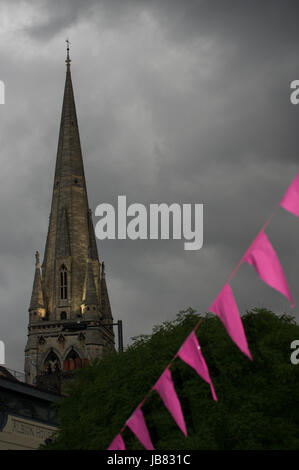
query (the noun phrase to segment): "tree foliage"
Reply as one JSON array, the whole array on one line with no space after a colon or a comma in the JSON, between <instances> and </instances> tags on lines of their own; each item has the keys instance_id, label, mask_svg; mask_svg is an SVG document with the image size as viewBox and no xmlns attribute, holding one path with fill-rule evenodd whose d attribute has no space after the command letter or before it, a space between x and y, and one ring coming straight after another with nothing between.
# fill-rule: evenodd
<instances>
[{"instance_id":1,"label":"tree foliage","mask_svg":"<svg viewBox=\"0 0 299 470\"><path fill-rule=\"evenodd\" d=\"M277 315L265 309L255 309L245 314L242 318L252 356L253 362L243 355L231 340L218 318L214 315L198 316L191 308L177 315L176 320L155 327L151 336L138 336L124 353L107 354L101 362L96 362L79 371L71 384L68 396L62 399L58 407L59 431L53 441L45 449L106 449L134 410L154 384L200 318L202 318L197 334L219 401L214 403L208 385L197 375L195 371L179 359L175 360L171 368L174 383L183 408L188 431L187 439L178 428L156 392L152 392L143 407L144 414L154 446L158 449L299 449L299 366L292 365L290 359L291 352L290 343L295 339L299 339L299 327L291 316ZM122 434L128 449L142 449L141 445L127 427Z\"/></svg>"}]
</instances>

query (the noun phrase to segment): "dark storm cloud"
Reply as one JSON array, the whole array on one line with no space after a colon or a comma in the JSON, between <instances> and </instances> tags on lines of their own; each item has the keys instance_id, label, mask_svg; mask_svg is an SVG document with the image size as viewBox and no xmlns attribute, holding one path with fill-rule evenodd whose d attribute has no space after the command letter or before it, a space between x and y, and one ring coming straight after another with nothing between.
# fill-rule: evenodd
<instances>
[{"instance_id":1,"label":"dark storm cloud","mask_svg":"<svg viewBox=\"0 0 299 470\"><path fill-rule=\"evenodd\" d=\"M298 51L298 2L140 0L78 1L57 0L41 2L2 2L0 29L0 78L6 82L6 106L1 106L0 245L1 338L7 344L7 364L21 370L34 268L34 250L44 248L49 213L64 80L64 38L69 37L71 41L72 71L90 202L93 211L100 202L116 203L118 195L127 194L128 203L175 202L204 203L204 247L198 252L184 252L183 241L104 241L99 244L99 251L106 264L112 306L116 319L123 318L126 340L140 333L149 333L154 323L173 318L176 312L191 305L201 311L206 310L299 169L298 108L289 104L290 82L299 77ZM299 220L279 209L267 232L280 256L297 303L299 251L297 247ZM249 266L243 266L231 282L241 310L256 305L267 305L280 312L289 309L286 300L261 282Z\"/></svg>"}]
</instances>

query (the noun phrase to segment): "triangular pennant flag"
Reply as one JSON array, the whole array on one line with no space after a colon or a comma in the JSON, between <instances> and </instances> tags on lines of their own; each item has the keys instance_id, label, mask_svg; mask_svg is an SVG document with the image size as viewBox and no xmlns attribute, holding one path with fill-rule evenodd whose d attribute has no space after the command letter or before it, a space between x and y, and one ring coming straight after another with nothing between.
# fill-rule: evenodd
<instances>
[{"instance_id":1,"label":"triangular pennant flag","mask_svg":"<svg viewBox=\"0 0 299 470\"><path fill-rule=\"evenodd\" d=\"M132 431L135 434L138 439L147 450L154 450L153 444L152 444L149 433L147 428L142 410L138 407L129 419L126 424Z\"/></svg>"},{"instance_id":2,"label":"triangular pennant flag","mask_svg":"<svg viewBox=\"0 0 299 470\"><path fill-rule=\"evenodd\" d=\"M109 446L107 450L126 450L125 444L123 440L121 435L119 433L114 439Z\"/></svg>"},{"instance_id":3,"label":"triangular pennant flag","mask_svg":"<svg viewBox=\"0 0 299 470\"><path fill-rule=\"evenodd\" d=\"M153 388L158 392L165 406L169 411L172 415L174 419L184 434L187 436L187 432L183 414L181 406L173 384L170 370L166 369L160 377L156 383Z\"/></svg>"},{"instance_id":4,"label":"triangular pennant flag","mask_svg":"<svg viewBox=\"0 0 299 470\"><path fill-rule=\"evenodd\" d=\"M194 369L210 386L212 394L214 400L217 401L217 397L210 377L208 368L204 358L202 354L201 349L194 331L193 330L181 347L177 355L185 362Z\"/></svg>"},{"instance_id":5,"label":"triangular pennant flag","mask_svg":"<svg viewBox=\"0 0 299 470\"><path fill-rule=\"evenodd\" d=\"M280 204L281 207L297 216L299 216L299 172L293 181L288 188L281 201Z\"/></svg>"},{"instance_id":6,"label":"triangular pennant flag","mask_svg":"<svg viewBox=\"0 0 299 470\"><path fill-rule=\"evenodd\" d=\"M294 304L284 273L277 255L266 234L262 230L256 238L242 260L253 266L262 280L273 288L280 292L290 300L292 308Z\"/></svg>"},{"instance_id":7,"label":"triangular pennant flag","mask_svg":"<svg viewBox=\"0 0 299 470\"><path fill-rule=\"evenodd\" d=\"M217 297L212 304L209 310L210 312L214 312L220 318L224 325L228 333L232 339L244 354L248 356L252 360L251 354L249 350L242 322L236 302L229 284L226 284L220 292Z\"/></svg>"}]
</instances>

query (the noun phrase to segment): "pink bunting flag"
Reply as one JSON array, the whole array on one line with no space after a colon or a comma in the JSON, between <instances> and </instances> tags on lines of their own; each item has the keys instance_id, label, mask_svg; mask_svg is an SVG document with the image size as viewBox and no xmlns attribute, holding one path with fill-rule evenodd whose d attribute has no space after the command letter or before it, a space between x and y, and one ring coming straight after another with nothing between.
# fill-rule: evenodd
<instances>
[{"instance_id":1,"label":"pink bunting flag","mask_svg":"<svg viewBox=\"0 0 299 470\"><path fill-rule=\"evenodd\" d=\"M214 400L217 401L217 397L210 377L208 368L204 358L199 344L196 335L193 330L181 347L177 355L185 362L195 370L210 386L212 395Z\"/></svg>"},{"instance_id":2,"label":"pink bunting flag","mask_svg":"<svg viewBox=\"0 0 299 470\"><path fill-rule=\"evenodd\" d=\"M299 216L299 172L291 184L288 188L281 201L280 204L281 207L297 216Z\"/></svg>"},{"instance_id":3,"label":"pink bunting flag","mask_svg":"<svg viewBox=\"0 0 299 470\"><path fill-rule=\"evenodd\" d=\"M187 432L183 414L180 403L173 384L170 370L167 368L157 381L153 388L158 392L165 406L169 411L172 415L174 419L184 434L187 436Z\"/></svg>"},{"instance_id":4,"label":"pink bunting flag","mask_svg":"<svg viewBox=\"0 0 299 470\"><path fill-rule=\"evenodd\" d=\"M114 439L109 446L107 450L126 450L125 444L123 440L121 435L119 433Z\"/></svg>"},{"instance_id":5,"label":"pink bunting flag","mask_svg":"<svg viewBox=\"0 0 299 470\"><path fill-rule=\"evenodd\" d=\"M249 350L242 322L236 302L229 284L226 284L220 292L210 307L209 311L214 313L220 318L224 325L227 331L231 338L245 355L246 355L252 360L251 354Z\"/></svg>"},{"instance_id":6,"label":"pink bunting flag","mask_svg":"<svg viewBox=\"0 0 299 470\"><path fill-rule=\"evenodd\" d=\"M132 431L135 434L138 439L147 450L154 450L153 444L152 444L149 433L147 428L142 410L138 407L129 419L126 424Z\"/></svg>"},{"instance_id":7,"label":"pink bunting flag","mask_svg":"<svg viewBox=\"0 0 299 470\"><path fill-rule=\"evenodd\" d=\"M248 251L244 256L243 260L254 267L262 280L285 296L289 299L293 308L294 304L284 273L277 255L266 234L262 231L258 235L251 246Z\"/></svg>"}]
</instances>

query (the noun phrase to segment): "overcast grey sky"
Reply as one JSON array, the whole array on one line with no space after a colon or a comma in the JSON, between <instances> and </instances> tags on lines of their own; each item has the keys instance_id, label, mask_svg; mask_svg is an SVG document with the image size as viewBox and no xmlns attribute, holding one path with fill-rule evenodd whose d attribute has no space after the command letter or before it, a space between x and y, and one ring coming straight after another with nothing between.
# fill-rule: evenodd
<instances>
[{"instance_id":1,"label":"overcast grey sky","mask_svg":"<svg viewBox=\"0 0 299 470\"><path fill-rule=\"evenodd\" d=\"M0 4L0 78L6 84L6 104L0 106L1 128L0 179L0 339L6 343L6 366L22 371L28 323L28 311L34 272L34 253L38 248L43 256L49 214L65 74L65 38L71 41L72 74L90 203L92 209L102 202L116 204L118 195L126 194L128 203L204 203L204 246L199 252L184 251L183 241L103 241L98 244L100 256L105 261L111 302L115 320L123 319L126 343L132 336L151 332L153 325L174 318L178 311L191 306L201 312L205 312L299 169L298 107L290 103L290 82L299 78L299 53L298 2L294 1L112 0L87 1L71 0L18 1L2 0ZM294 313L299 312L299 219L279 209L267 232L280 257L296 304ZM267 306L278 312L289 312L288 300L263 284L251 266L242 265L231 284L241 312L252 306Z\"/></svg>"}]
</instances>

